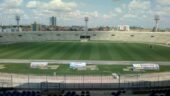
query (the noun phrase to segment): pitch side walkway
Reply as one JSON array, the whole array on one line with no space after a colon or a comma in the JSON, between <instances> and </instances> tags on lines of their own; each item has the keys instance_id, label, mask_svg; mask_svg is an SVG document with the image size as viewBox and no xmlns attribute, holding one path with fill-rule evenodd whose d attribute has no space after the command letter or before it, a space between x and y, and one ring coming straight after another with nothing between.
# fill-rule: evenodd
<instances>
[{"instance_id":1,"label":"pitch side walkway","mask_svg":"<svg viewBox=\"0 0 170 96\"><path fill-rule=\"evenodd\" d=\"M88 64L106 64L110 65L113 64L117 65L115 64L120 65L128 65L140 63L154 63L162 65L170 65L170 62L166 61L165 62L163 61L104 61L90 60L33 60L19 59L0 59L0 63L4 63L2 64L9 63L23 63L38 62L49 62L51 64L69 64L71 62L86 62Z\"/></svg>"},{"instance_id":2,"label":"pitch side walkway","mask_svg":"<svg viewBox=\"0 0 170 96\"><path fill-rule=\"evenodd\" d=\"M88 88L86 89L93 88L101 89L123 88L141 88L160 87L165 87L170 86L170 73L168 72L164 72L162 73L152 73L148 74L132 75L133 74L126 75L122 75L117 79L110 75L111 76L68 76L70 75L64 76L40 76L28 75L12 74L0 73L1 78L0 79L0 86L1 88L6 87L11 87L22 88L31 88L29 89L37 88L35 89L42 88L40 89L45 88L45 89L50 88L56 89L57 88L62 89L60 88L68 89L66 88L77 89L81 89Z\"/></svg>"}]
</instances>

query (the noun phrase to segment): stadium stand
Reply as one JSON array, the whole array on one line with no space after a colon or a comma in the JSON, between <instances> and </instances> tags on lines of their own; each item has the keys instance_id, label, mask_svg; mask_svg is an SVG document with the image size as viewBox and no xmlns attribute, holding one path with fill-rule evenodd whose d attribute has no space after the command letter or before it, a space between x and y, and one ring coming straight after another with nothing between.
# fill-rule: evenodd
<instances>
[{"instance_id":1,"label":"stadium stand","mask_svg":"<svg viewBox=\"0 0 170 96\"><path fill-rule=\"evenodd\" d=\"M28 90L24 89L20 90L14 89L8 89L2 90L1 88L0 92L0 96L170 96L170 89L153 89L155 90L149 89L134 89L118 90L89 90L91 91L87 90Z\"/></svg>"},{"instance_id":2,"label":"stadium stand","mask_svg":"<svg viewBox=\"0 0 170 96\"><path fill-rule=\"evenodd\" d=\"M138 42L142 42L157 43L161 43L168 44L166 43L170 42L170 32L115 32L117 31L113 32L94 32L90 31L92 32L88 32L88 40L100 40L117 41L121 41ZM84 33L83 31L79 32L70 31L58 32L60 31L54 32L47 32L43 31L41 32L6 32L0 32L0 42L23 42L40 41L60 41L75 40L79 40L81 41L82 34Z\"/></svg>"}]
</instances>

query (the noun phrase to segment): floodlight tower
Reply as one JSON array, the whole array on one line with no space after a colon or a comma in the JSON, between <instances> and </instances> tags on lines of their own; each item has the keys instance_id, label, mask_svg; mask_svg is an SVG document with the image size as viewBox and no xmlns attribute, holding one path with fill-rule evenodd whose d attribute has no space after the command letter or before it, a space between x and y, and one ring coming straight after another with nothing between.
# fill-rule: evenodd
<instances>
[{"instance_id":1,"label":"floodlight tower","mask_svg":"<svg viewBox=\"0 0 170 96\"><path fill-rule=\"evenodd\" d=\"M19 28L20 24L19 26L20 16L18 15L17 14L15 18L17 22L17 31L19 31Z\"/></svg>"},{"instance_id":2,"label":"floodlight tower","mask_svg":"<svg viewBox=\"0 0 170 96\"><path fill-rule=\"evenodd\" d=\"M155 15L154 19L155 21L155 32L159 31L158 30L159 23L160 19L160 16L159 15Z\"/></svg>"},{"instance_id":3,"label":"floodlight tower","mask_svg":"<svg viewBox=\"0 0 170 96\"><path fill-rule=\"evenodd\" d=\"M89 18L87 17L83 18L85 19L85 31L88 32L88 24Z\"/></svg>"},{"instance_id":4,"label":"floodlight tower","mask_svg":"<svg viewBox=\"0 0 170 96\"><path fill-rule=\"evenodd\" d=\"M0 21L1 23L0 28L1 28L0 32L3 32L3 26L2 21ZM0 20L3 20L3 17L1 15Z\"/></svg>"}]
</instances>

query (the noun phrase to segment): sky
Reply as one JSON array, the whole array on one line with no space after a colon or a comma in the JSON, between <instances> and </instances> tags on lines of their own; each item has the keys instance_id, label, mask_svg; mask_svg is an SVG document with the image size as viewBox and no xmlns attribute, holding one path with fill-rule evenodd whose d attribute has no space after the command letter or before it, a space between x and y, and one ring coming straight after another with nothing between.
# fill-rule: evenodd
<instances>
[{"instance_id":1,"label":"sky","mask_svg":"<svg viewBox=\"0 0 170 96\"><path fill-rule=\"evenodd\" d=\"M88 23L90 27L109 26L127 25L134 26L149 28L153 27L155 23L154 18L155 14L160 16L160 20L159 25L162 28L170 28L170 21L169 23L170 15L170 0L0 0L0 23L3 24L12 24L10 25L16 24L15 17L18 14L21 18L20 23L23 24L30 24L34 22L35 21L42 24L46 24L48 25L50 20L48 19L52 16L56 16L57 18L57 24L61 26L67 26L78 25L82 26L85 24L84 21L84 17L89 17L89 21Z\"/></svg>"}]
</instances>

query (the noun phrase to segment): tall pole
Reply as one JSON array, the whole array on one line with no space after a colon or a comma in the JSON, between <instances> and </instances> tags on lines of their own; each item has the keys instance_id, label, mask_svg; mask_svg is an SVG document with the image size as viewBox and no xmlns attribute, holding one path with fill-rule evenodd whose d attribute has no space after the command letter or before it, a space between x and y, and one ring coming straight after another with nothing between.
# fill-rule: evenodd
<instances>
[{"instance_id":1,"label":"tall pole","mask_svg":"<svg viewBox=\"0 0 170 96\"><path fill-rule=\"evenodd\" d=\"M19 31L19 20L17 20L17 31Z\"/></svg>"},{"instance_id":2,"label":"tall pole","mask_svg":"<svg viewBox=\"0 0 170 96\"><path fill-rule=\"evenodd\" d=\"M0 31L3 32L3 26L2 21L1 21L1 25L0 26L1 26L1 30ZM3 20L3 16L1 16L0 20L2 20Z\"/></svg>"},{"instance_id":3,"label":"tall pole","mask_svg":"<svg viewBox=\"0 0 170 96\"><path fill-rule=\"evenodd\" d=\"M159 23L160 19L159 15L155 15L154 19L155 21L155 32L159 31L158 30Z\"/></svg>"},{"instance_id":4,"label":"tall pole","mask_svg":"<svg viewBox=\"0 0 170 96\"><path fill-rule=\"evenodd\" d=\"M85 17L85 28L86 36L88 33L88 24L89 18L87 17Z\"/></svg>"},{"instance_id":5,"label":"tall pole","mask_svg":"<svg viewBox=\"0 0 170 96\"><path fill-rule=\"evenodd\" d=\"M158 30L158 23L156 23L156 33Z\"/></svg>"},{"instance_id":6,"label":"tall pole","mask_svg":"<svg viewBox=\"0 0 170 96\"><path fill-rule=\"evenodd\" d=\"M16 15L17 27L17 31L19 31L19 28L20 24L19 26L20 16Z\"/></svg>"}]
</instances>

